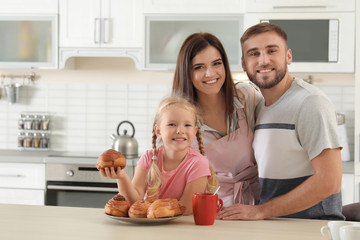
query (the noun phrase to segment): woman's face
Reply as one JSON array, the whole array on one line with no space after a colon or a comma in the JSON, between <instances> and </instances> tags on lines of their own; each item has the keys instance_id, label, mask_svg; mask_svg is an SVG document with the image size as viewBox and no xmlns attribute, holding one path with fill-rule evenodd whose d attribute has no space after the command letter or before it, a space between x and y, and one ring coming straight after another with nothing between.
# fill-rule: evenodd
<instances>
[{"instance_id":1,"label":"woman's face","mask_svg":"<svg viewBox=\"0 0 360 240\"><path fill-rule=\"evenodd\" d=\"M219 94L221 88L224 83L226 75L224 65L221 56L220 52L213 46L208 46L208 47L199 52L191 61L191 72L192 82L197 91L198 96L200 97L203 95L214 95Z\"/></svg>"}]
</instances>

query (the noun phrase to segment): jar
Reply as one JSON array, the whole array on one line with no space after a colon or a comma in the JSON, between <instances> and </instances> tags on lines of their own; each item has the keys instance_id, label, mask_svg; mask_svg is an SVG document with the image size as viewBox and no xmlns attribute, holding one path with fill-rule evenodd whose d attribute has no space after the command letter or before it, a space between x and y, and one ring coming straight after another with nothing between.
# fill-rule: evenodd
<instances>
[{"instance_id":1,"label":"jar","mask_svg":"<svg viewBox=\"0 0 360 240\"><path fill-rule=\"evenodd\" d=\"M43 148L48 148L49 146L49 141L48 134L44 133L41 134L40 147Z\"/></svg>"},{"instance_id":2,"label":"jar","mask_svg":"<svg viewBox=\"0 0 360 240\"><path fill-rule=\"evenodd\" d=\"M27 148L31 148L32 146L33 137L33 133L27 132L25 134L25 147Z\"/></svg>"},{"instance_id":3,"label":"jar","mask_svg":"<svg viewBox=\"0 0 360 240\"><path fill-rule=\"evenodd\" d=\"M33 146L34 148L38 148L40 147L40 143L41 135L40 133L35 133L33 139Z\"/></svg>"},{"instance_id":4,"label":"jar","mask_svg":"<svg viewBox=\"0 0 360 240\"><path fill-rule=\"evenodd\" d=\"M26 130L30 130L32 129L32 125L34 116L32 115L26 115L25 122L24 120L25 128Z\"/></svg>"},{"instance_id":5,"label":"jar","mask_svg":"<svg viewBox=\"0 0 360 240\"><path fill-rule=\"evenodd\" d=\"M23 132L19 132L18 135L18 147L24 147L24 143L25 133Z\"/></svg>"},{"instance_id":6,"label":"jar","mask_svg":"<svg viewBox=\"0 0 360 240\"><path fill-rule=\"evenodd\" d=\"M24 124L25 125L24 119L25 121L25 115L24 114L20 114L19 116L18 125L18 129L24 130L23 129L25 128Z\"/></svg>"},{"instance_id":7,"label":"jar","mask_svg":"<svg viewBox=\"0 0 360 240\"><path fill-rule=\"evenodd\" d=\"M36 130L40 130L41 128L41 115L36 115L34 116L33 125L33 129Z\"/></svg>"},{"instance_id":8,"label":"jar","mask_svg":"<svg viewBox=\"0 0 360 240\"><path fill-rule=\"evenodd\" d=\"M42 118L42 130L48 130L49 128L49 121L50 119L48 115L43 115Z\"/></svg>"}]
</instances>

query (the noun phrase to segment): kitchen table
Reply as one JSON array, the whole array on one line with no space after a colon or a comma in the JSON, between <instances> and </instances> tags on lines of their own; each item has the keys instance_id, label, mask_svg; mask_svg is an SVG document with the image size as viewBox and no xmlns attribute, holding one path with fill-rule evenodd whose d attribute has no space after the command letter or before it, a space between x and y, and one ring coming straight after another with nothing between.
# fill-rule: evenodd
<instances>
[{"instance_id":1,"label":"kitchen table","mask_svg":"<svg viewBox=\"0 0 360 240\"><path fill-rule=\"evenodd\" d=\"M320 220L284 219L278 218L260 221L234 221L216 220L214 225L210 226L199 226L195 225L192 216L182 216L166 223L160 224L146 225L123 223L105 216L104 209L65 207L39 206L0 204L0 240L27 240L32 239L43 240L68 240L72 239L101 240L151 239L164 240L172 239L176 240L207 239L205 240L220 239L273 240L321 240L323 239L320 233L321 226L326 225L328 221Z\"/></svg>"}]
</instances>

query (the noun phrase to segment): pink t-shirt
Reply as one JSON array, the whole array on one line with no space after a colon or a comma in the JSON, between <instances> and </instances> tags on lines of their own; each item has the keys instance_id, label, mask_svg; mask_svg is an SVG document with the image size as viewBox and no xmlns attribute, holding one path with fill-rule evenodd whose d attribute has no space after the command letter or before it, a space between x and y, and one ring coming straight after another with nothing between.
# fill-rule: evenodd
<instances>
[{"instance_id":1,"label":"pink t-shirt","mask_svg":"<svg viewBox=\"0 0 360 240\"><path fill-rule=\"evenodd\" d=\"M159 198L175 198L180 200L184 190L186 184L194 180L204 176L210 176L209 164L208 159L193 148L189 147L188 153L185 158L176 169L169 171L165 171L163 168L163 145L158 148L157 160L157 164L161 173L162 177L162 184L159 193ZM140 158L137 164L146 171L148 171L151 165L153 155L152 150L147 150Z\"/></svg>"}]
</instances>

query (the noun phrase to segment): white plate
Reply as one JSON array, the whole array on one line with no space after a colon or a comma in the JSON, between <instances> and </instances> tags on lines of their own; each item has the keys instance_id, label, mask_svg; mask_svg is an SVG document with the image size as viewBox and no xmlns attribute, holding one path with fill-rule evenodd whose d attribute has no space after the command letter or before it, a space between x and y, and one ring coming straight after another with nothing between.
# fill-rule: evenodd
<instances>
[{"instance_id":1,"label":"white plate","mask_svg":"<svg viewBox=\"0 0 360 240\"><path fill-rule=\"evenodd\" d=\"M117 220L123 222L141 224L149 224L164 223L168 222L180 217L183 215L179 215L174 217L156 218L138 218L120 217L114 216L106 214L109 217L115 220Z\"/></svg>"}]
</instances>

